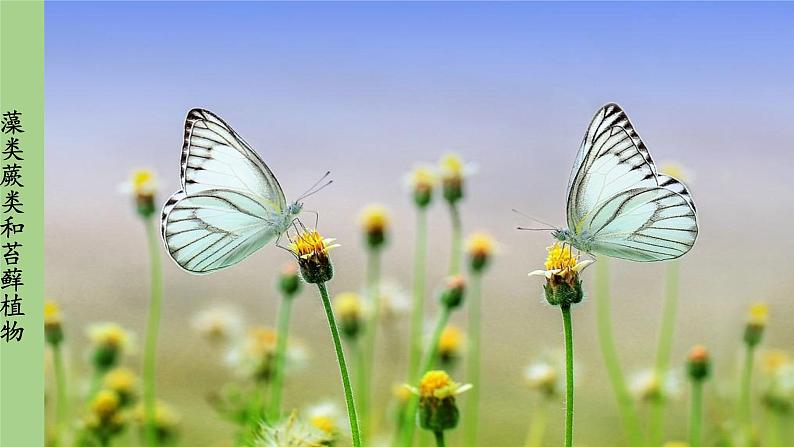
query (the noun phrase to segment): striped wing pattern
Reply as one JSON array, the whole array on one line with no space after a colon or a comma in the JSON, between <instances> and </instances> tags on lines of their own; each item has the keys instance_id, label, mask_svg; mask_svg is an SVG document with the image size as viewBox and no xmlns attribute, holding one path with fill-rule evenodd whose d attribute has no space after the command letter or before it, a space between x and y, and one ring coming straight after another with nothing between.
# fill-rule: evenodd
<instances>
[{"instance_id":1,"label":"striped wing pattern","mask_svg":"<svg viewBox=\"0 0 794 447\"><path fill-rule=\"evenodd\" d=\"M679 257L691 248L697 236L697 221L694 203L685 185L672 177L658 173L649 153L624 111L617 104L607 104L596 113L585 135L570 177L567 210L568 227L577 234L585 233L593 237L592 251L610 256L639 261L657 261Z\"/></svg>"},{"instance_id":2,"label":"striped wing pattern","mask_svg":"<svg viewBox=\"0 0 794 447\"><path fill-rule=\"evenodd\" d=\"M192 273L204 274L236 264L272 240L279 232L274 218L286 211L286 201L280 185L268 167L241 137L218 116L204 109L191 109L185 122L181 164L181 179L182 189L173 195L164 206L161 218L161 235L168 253L180 267Z\"/></svg>"}]
</instances>

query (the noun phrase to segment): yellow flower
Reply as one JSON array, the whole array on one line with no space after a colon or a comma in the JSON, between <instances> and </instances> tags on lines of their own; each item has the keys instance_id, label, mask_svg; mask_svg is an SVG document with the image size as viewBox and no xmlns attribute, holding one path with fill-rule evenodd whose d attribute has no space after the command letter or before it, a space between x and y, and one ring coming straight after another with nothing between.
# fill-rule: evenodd
<instances>
[{"instance_id":1,"label":"yellow flower","mask_svg":"<svg viewBox=\"0 0 794 447\"><path fill-rule=\"evenodd\" d=\"M137 382L137 378L133 372L129 369L124 367L119 367L109 372L104 379L104 384L106 388L120 394L133 392Z\"/></svg>"},{"instance_id":2,"label":"yellow flower","mask_svg":"<svg viewBox=\"0 0 794 447\"><path fill-rule=\"evenodd\" d=\"M578 257L573 254L570 246L556 242L547 249L548 253L544 266L546 270L537 270L530 272L528 276L544 276L547 281L544 290L547 301L553 305L568 305L580 302L584 296L578 274L592 263L592 260L579 261Z\"/></svg>"},{"instance_id":3,"label":"yellow flower","mask_svg":"<svg viewBox=\"0 0 794 447\"><path fill-rule=\"evenodd\" d=\"M687 447L690 445L689 444L685 442L676 441L672 441L670 442L666 442L663 447Z\"/></svg>"},{"instance_id":4,"label":"yellow flower","mask_svg":"<svg viewBox=\"0 0 794 447\"><path fill-rule=\"evenodd\" d=\"M334 306L336 314L340 319L353 319L358 320L362 318L363 310L361 297L357 294L352 292L345 292L343 293L337 294L334 300Z\"/></svg>"},{"instance_id":5,"label":"yellow flower","mask_svg":"<svg viewBox=\"0 0 794 447\"><path fill-rule=\"evenodd\" d=\"M408 402L410 398L412 393L410 388L403 384L395 384L392 388L392 394L399 404L404 404Z\"/></svg>"},{"instance_id":6,"label":"yellow flower","mask_svg":"<svg viewBox=\"0 0 794 447\"><path fill-rule=\"evenodd\" d=\"M130 174L129 184L132 193L137 197L153 196L156 192L157 185L155 173L148 169L137 169Z\"/></svg>"},{"instance_id":7,"label":"yellow flower","mask_svg":"<svg viewBox=\"0 0 794 447\"><path fill-rule=\"evenodd\" d=\"M456 396L472 388L472 384L461 385L453 381L445 371L437 370L431 370L426 373L421 380L418 391L414 392L423 398L431 398L444 399Z\"/></svg>"},{"instance_id":8,"label":"yellow flower","mask_svg":"<svg viewBox=\"0 0 794 447\"><path fill-rule=\"evenodd\" d=\"M333 274L333 268L330 261L329 250L340 246L334 243L335 239L331 238L324 238L315 230L307 230L300 233L290 245L290 249L298 261L304 280L310 283L321 283L326 282L332 278Z\"/></svg>"},{"instance_id":9,"label":"yellow flower","mask_svg":"<svg viewBox=\"0 0 794 447\"><path fill-rule=\"evenodd\" d=\"M440 171L445 199L450 203L454 203L463 197L463 183L466 176L475 171L472 166L465 164L459 155L454 153L447 153L441 158L440 165Z\"/></svg>"},{"instance_id":10,"label":"yellow flower","mask_svg":"<svg viewBox=\"0 0 794 447\"><path fill-rule=\"evenodd\" d=\"M60 325L62 322L62 318L60 306L55 301L47 299L44 304L44 322L45 326L50 325Z\"/></svg>"},{"instance_id":11,"label":"yellow flower","mask_svg":"<svg viewBox=\"0 0 794 447\"><path fill-rule=\"evenodd\" d=\"M160 444L166 444L176 436L178 428L181 418L174 408L167 404L158 400L155 405L154 418L154 427ZM134 411L135 420L142 425L145 423L145 411L143 405L139 404Z\"/></svg>"},{"instance_id":12,"label":"yellow flower","mask_svg":"<svg viewBox=\"0 0 794 447\"><path fill-rule=\"evenodd\" d=\"M340 425L341 413L337 405L331 402L324 402L307 408L306 413L310 424L331 436L335 436L339 434L340 430Z\"/></svg>"},{"instance_id":13,"label":"yellow flower","mask_svg":"<svg viewBox=\"0 0 794 447\"><path fill-rule=\"evenodd\" d=\"M364 230L368 233L381 231L382 232L388 228L390 222L388 210L382 204L372 204L365 207L360 214L360 222Z\"/></svg>"},{"instance_id":14,"label":"yellow flower","mask_svg":"<svg viewBox=\"0 0 794 447\"><path fill-rule=\"evenodd\" d=\"M333 442L334 438L324 431L302 421L297 419L297 413L293 412L289 417L275 425L265 425L258 437L253 444L254 447L282 447L286 446L305 447L315 447L326 446Z\"/></svg>"},{"instance_id":15,"label":"yellow flower","mask_svg":"<svg viewBox=\"0 0 794 447\"><path fill-rule=\"evenodd\" d=\"M452 360L459 355L465 337L463 331L455 325L449 324L443 330L438 343L438 353L440 358L447 361Z\"/></svg>"},{"instance_id":16,"label":"yellow flower","mask_svg":"<svg viewBox=\"0 0 794 447\"><path fill-rule=\"evenodd\" d=\"M760 301L752 304L749 310L748 315L748 324L762 327L766 326L768 319L768 315L769 311L767 303L762 301Z\"/></svg>"},{"instance_id":17,"label":"yellow flower","mask_svg":"<svg viewBox=\"0 0 794 447\"><path fill-rule=\"evenodd\" d=\"M430 166L420 165L414 168L406 177L405 182L408 187L412 191L415 204L420 208L424 208L428 206L432 200L433 190L438 181L436 174Z\"/></svg>"},{"instance_id":18,"label":"yellow flower","mask_svg":"<svg viewBox=\"0 0 794 447\"><path fill-rule=\"evenodd\" d=\"M469 260L472 270L479 271L486 267L495 250L496 246L494 239L489 234L481 232L477 232L469 236L466 243Z\"/></svg>"},{"instance_id":19,"label":"yellow flower","mask_svg":"<svg viewBox=\"0 0 794 447\"><path fill-rule=\"evenodd\" d=\"M119 397L116 392L109 390L101 390L96 395L91 402L90 408L92 413L96 415L100 419L107 419L114 415L119 410L120 402Z\"/></svg>"},{"instance_id":20,"label":"yellow flower","mask_svg":"<svg viewBox=\"0 0 794 447\"><path fill-rule=\"evenodd\" d=\"M693 176L690 171L686 167L679 163L675 162L668 162L662 164L659 170L662 174L672 177L684 183L690 182L692 180Z\"/></svg>"},{"instance_id":21,"label":"yellow flower","mask_svg":"<svg viewBox=\"0 0 794 447\"><path fill-rule=\"evenodd\" d=\"M782 369L792 364L792 360L788 353L782 350L774 349L764 353L761 359L762 368L764 372L771 376L777 375Z\"/></svg>"},{"instance_id":22,"label":"yellow flower","mask_svg":"<svg viewBox=\"0 0 794 447\"><path fill-rule=\"evenodd\" d=\"M93 325L88 328L89 336L92 341L96 346L113 348L123 350L129 347L131 343L131 335L119 325L115 323L110 322L108 323L102 323Z\"/></svg>"}]
</instances>

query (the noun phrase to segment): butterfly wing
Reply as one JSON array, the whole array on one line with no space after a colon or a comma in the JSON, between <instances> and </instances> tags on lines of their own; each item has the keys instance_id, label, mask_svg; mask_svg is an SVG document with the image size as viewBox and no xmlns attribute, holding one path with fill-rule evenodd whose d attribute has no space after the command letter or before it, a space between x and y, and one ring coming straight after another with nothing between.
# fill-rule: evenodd
<instances>
[{"instance_id":1,"label":"butterfly wing","mask_svg":"<svg viewBox=\"0 0 794 447\"><path fill-rule=\"evenodd\" d=\"M255 198L243 193L230 190L209 189L188 195L182 192L175 194L166 204L163 211L162 236L169 254L178 265L191 273L204 274L236 264L266 244L277 235L277 231L267 216L272 216L272 211Z\"/></svg>"},{"instance_id":2,"label":"butterfly wing","mask_svg":"<svg viewBox=\"0 0 794 447\"><path fill-rule=\"evenodd\" d=\"M181 178L182 190L174 194L164 206L161 223L162 238L169 254L178 265L189 272L201 274L221 269L235 264L266 244L282 232L278 217L286 211L286 201L280 185L268 167L242 138L218 116L204 109L193 109L187 114L181 161Z\"/></svg>"},{"instance_id":3,"label":"butterfly wing","mask_svg":"<svg viewBox=\"0 0 794 447\"><path fill-rule=\"evenodd\" d=\"M593 238L592 252L638 261L655 261L675 258L687 252L694 243L697 233L695 206L686 187L676 179L658 173L647 149L622 109L614 104L607 104L596 113L585 135L570 177L567 210L568 227L577 234L587 234Z\"/></svg>"},{"instance_id":4,"label":"butterfly wing","mask_svg":"<svg viewBox=\"0 0 794 447\"><path fill-rule=\"evenodd\" d=\"M182 170L181 177L183 191L189 195L209 189L220 189L231 190L247 194L265 203L269 203L278 213L286 207L285 195L276 178L268 167L243 139L227 124L219 117L211 112L203 109L192 109L187 116L185 124L185 137L183 145L181 162Z\"/></svg>"}]
</instances>

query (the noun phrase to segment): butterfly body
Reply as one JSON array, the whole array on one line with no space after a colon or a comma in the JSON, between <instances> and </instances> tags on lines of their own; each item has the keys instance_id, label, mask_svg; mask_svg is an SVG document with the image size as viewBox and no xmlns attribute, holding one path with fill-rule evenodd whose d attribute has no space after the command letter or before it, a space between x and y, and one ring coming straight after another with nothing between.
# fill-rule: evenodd
<instances>
[{"instance_id":1,"label":"butterfly body","mask_svg":"<svg viewBox=\"0 0 794 447\"><path fill-rule=\"evenodd\" d=\"M303 205L299 200L288 204L277 180L266 164L236 132L218 116L204 109L191 109L186 118L181 163L181 188L164 205L161 221L161 235L168 254L183 269L191 273L204 274L234 265L287 231L302 211Z\"/></svg>"},{"instance_id":2,"label":"butterfly body","mask_svg":"<svg viewBox=\"0 0 794 447\"><path fill-rule=\"evenodd\" d=\"M607 104L596 113L585 134L570 176L567 203L567 229L554 230L553 237L586 252L636 261L662 261L680 257L691 249L697 237L698 229L695 204L686 186L675 178L658 172L648 151L623 110L617 104Z\"/></svg>"}]
</instances>

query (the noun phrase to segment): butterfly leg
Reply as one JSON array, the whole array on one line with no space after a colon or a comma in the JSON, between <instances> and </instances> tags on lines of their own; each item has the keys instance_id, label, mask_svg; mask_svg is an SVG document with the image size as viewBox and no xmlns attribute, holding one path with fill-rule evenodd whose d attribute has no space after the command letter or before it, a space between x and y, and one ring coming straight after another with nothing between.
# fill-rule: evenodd
<instances>
[{"instance_id":1,"label":"butterfly leg","mask_svg":"<svg viewBox=\"0 0 794 447\"><path fill-rule=\"evenodd\" d=\"M319 212L314 210L303 210L304 212L312 214L315 216L314 228L315 230L318 228L319 218Z\"/></svg>"}]
</instances>

